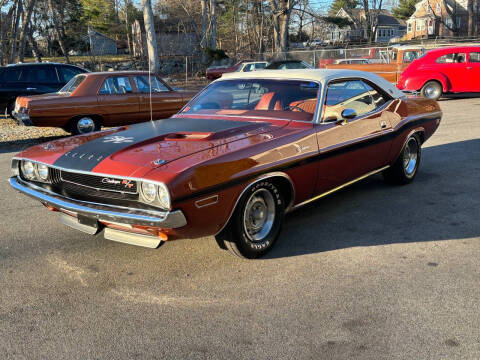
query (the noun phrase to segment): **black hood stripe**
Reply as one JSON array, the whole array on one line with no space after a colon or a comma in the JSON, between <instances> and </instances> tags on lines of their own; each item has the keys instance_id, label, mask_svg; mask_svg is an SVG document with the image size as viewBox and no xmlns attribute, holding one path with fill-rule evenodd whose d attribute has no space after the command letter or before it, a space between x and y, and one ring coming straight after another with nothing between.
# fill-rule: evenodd
<instances>
[{"instance_id":1,"label":"black hood stripe","mask_svg":"<svg viewBox=\"0 0 480 360\"><path fill-rule=\"evenodd\" d=\"M250 123L243 121L218 120L204 119L178 118L169 118L161 120L132 125L128 129L111 134L106 135L85 143L66 153L56 160L54 165L59 167L82 171L90 171L102 161L106 158L114 154L131 146L155 137L163 136L171 133L180 132L219 132L244 126Z\"/></svg>"}]
</instances>

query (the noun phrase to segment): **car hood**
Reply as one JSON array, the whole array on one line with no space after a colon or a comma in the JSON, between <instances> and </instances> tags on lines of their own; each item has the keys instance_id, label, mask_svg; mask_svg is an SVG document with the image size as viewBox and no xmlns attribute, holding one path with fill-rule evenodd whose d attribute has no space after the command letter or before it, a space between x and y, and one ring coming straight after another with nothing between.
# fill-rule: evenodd
<instances>
[{"instance_id":1,"label":"car hood","mask_svg":"<svg viewBox=\"0 0 480 360\"><path fill-rule=\"evenodd\" d=\"M33 147L23 152L19 156L53 165L62 168L80 171L102 172L105 168L105 162L116 171L123 168L127 173L122 175L133 176L133 172L141 167L150 169L161 166L177 159L265 132L271 132L288 124L288 120L275 126L268 122L203 119L185 118L177 117L118 128L91 134L61 139Z\"/></svg>"}]
</instances>

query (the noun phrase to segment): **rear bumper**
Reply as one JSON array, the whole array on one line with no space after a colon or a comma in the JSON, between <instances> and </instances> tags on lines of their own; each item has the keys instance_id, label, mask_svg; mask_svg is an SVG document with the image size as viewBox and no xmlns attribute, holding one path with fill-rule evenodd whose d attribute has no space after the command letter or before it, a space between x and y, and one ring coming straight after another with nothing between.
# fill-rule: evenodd
<instances>
[{"instance_id":1,"label":"rear bumper","mask_svg":"<svg viewBox=\"0 0 480 360\"><path fill-rule=\"evenodd\" d=\"M39 201L43 204L59 210L95 218L101 221L109 221L126 224L148 226L168 229L179 228L185 226L187 222L183 212L179 210L171 211L154 211L117 206L81 201L69 198L49 191L33 184L25 182L16 176L9 179L10 185L16 190Z\"/></svg>"},{"instance_id":2,"label":"rear bumper","mask_svg":"<svg viewBox=\"0 0 480 360\"><path fill-rule=\"evenodd\" d=\"M22 113L16 112L18 111L14 111L13 110L12 115L14 119L18 125L33 126L33 124L28 114Z\"/></svg>"}]
</instances>

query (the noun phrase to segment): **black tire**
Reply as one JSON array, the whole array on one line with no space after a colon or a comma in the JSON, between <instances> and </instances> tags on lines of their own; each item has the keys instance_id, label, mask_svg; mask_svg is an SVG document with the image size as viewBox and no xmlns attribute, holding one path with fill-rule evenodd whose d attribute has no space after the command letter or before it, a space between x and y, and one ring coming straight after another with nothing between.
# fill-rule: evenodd
<instances>
[{"instance_id":1,"label":"black tire","mask_svg":"<svg viewBox=\"0 0 480 360\"><path fill-rule=\"evenodd\" d=\"M439 82L435 81L427 81L429 82L425 83L420 92L423 97L429 99L434 100L438 100L442 95L442 86Z\"/></svg>"},{"instance_id":2,"label":"black tire","mask_svg":"<svg viewBox=\"0 0 480 360\"><path fill-rule=\"evenodd\" d=\"M283 223L285 208L284 199L278 187L272 182L268 180L262 180L251 186L242 196L227 226L216 237L217 242L222 249L222 243L232 254L242 258L254 259L264 255L272 248L278 237ZM251 232L247 231L248 224L253 227L257 226L261 226L259 230L250 228ZM246 215L248 219L245 220Z\"/></svg>"},{"instance_id":3,"label":"black tire","mask_svg":"<svg viewBox=\"0 0 480 360\"><path fill-rule=\"evenodd\" d=\"M72 135L87 134L96 131L100 131L101 127L100 121L98 119L91 116L80 116L82 117L77 117L70 120L68 128L70 133L74 134ZM90 124L86 126L84 124Z\"/></svg>"},{"instance_id":4,"label":"black tire","mask_svg":"<svg viewBox=\"0 0 480 360\"><path fill-rule=\"evenodd\" d=\"M421 159L421 142L420 137L416 134L412 134L407 140L398 157L392 166L382 172L385 182L391 184L400 185L404 185L412 182L416 175L417 174Z\"/></svg>"},{"instance_id":5,"label":"black tire","mask_svg":"<svg viewBox=\"0 0 480 360\"><path fill-rule=\"evenodd\" d=\"M13 117L13 114L12 114L15 109L15 100L11 101L13 102L8 103L7 107L5 109L5 115L8 116Z\"/></svg>"}]
</instances>

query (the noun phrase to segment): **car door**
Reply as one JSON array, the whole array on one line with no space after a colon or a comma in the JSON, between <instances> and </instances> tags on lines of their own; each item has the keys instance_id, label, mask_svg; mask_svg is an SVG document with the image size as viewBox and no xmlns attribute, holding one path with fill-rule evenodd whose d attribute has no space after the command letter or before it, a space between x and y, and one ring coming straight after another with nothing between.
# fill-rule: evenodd
<instances>
[{"instance_id":1,"label":"car door","mask_svg":"<svg viewBox=\"0 0 480 360\"><path fill-rule=\"evenodd\" d=\"M104 125L109 126L115 126L140 122L143 120L138 116L139 108L139 94L133 92L132 82L128 75L113 76L113 75L104 79L103 83L99 91L97 99L101 115L104 120Z\"/></svg>"},{"instance_id":2,"label":"car door","mask_svg":"<svg viewBox=\"0 0 480 360\"><path fill-rule=\"evenodd\" d=\"M386 164L391 142L387 136L391 131L391 124L387 108L392 100L389 96L362 79L349 79L329 83L327 87L322 121L318 127L317 136L320 154L319 175L316 192L321 193L358 178L368 173L381 168ZM345 119L342 115L348 109L353 110L356 114L355 118Z\"/></svg>"},{"instance_id":3,"label":"car door","mask_svg":"<svg viewBox=\"0 0 480 360\"><path fill-rule=\"evenodd\" d=\"M436 65L437 69L447 77L450 83L450 88L447 90L454 92L463 92L468 91L469 85L469 75L467 67L467 58L465 52L452 52L441 56L436 59Z\"/></svg>"},{"instance_id":4,"label":"car door","mask_svg":"<svg viewBox=\"0 0 480 360\"><path fill-rule=\"evenodd\" d=\"M467 91L476 92L480 92L480 50L475 52L470 52L468 55L467 69L469 85L468 84L469 90Z\"/></svg>"},{"instance_id":5,"label":"car door","mask_svg":"<svg viewBox=\"0 0 480 360\"><path fill-rule=\"evenodd\" d=\"M160 79L157 76L139 75L134 76L134 80L137 90L139 93L139 100L140 116L145 120L150 120L151 116L155 120L169 117L177 113L184 104L182 94L172 89Z\"/></svg>"}]
</instances>

